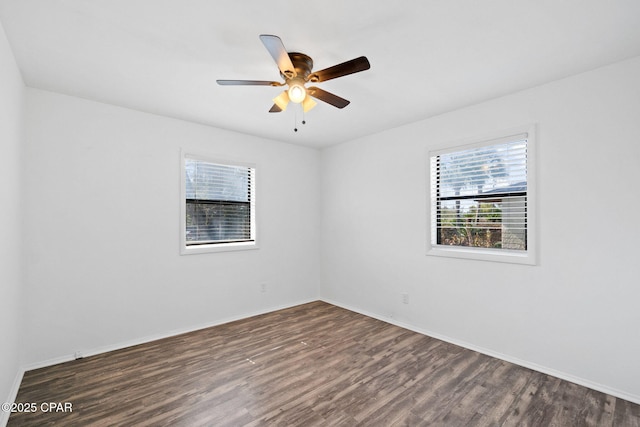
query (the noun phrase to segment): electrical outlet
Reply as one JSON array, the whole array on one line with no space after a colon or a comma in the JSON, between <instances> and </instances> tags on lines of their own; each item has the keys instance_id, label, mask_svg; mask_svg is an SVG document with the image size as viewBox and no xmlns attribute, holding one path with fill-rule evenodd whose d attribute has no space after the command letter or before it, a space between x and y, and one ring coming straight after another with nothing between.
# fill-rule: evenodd
<instances>
[{"instance_id":1,"label":"electrical outlet","mask_svg":"<svg viewBox=\"0 0 640 427\"><path fill-rule=\"evenodd\" d=\"M267 291L267 283L261 283L260 286L260 291L263 293Z\"/></svg>"},{"instance_id":2,"label":"electrical outlet","mask_svg":"<svg viewBox=\"0 0 640 427\"><path fill-rule=\"evenodd\" d=\"M402 302L405 304L408 304L409 302L409 298L408 293L403 293L401 294L402 298Z\"/></svg>"},{"instance_id":3,"label":"electrical outlet","mask_svg":"<svg viewBox=\"0 0 640 427\"><path fill-rule=\"evenodd\" d=\"M74 354L74 358L77 359L75 360L83 358L83 356L81 352L80 351L76 351Z\"/></svg>"}]
</instances>

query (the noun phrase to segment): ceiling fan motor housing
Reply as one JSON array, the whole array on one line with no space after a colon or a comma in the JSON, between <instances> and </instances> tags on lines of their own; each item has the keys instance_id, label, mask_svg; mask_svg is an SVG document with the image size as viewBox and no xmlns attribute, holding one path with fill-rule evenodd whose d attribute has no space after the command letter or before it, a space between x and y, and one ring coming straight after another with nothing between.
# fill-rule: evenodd
<instances>
[{"instance_id":1,"label":"ceiling fan motor housing","mask_svg":"<svg viewBox=\"0 0 640 427\"><path fill-rule=\"evenodd\" d=\"M309 76L313 67L313 62L312 58L305 54L296 52L289 52L288 54L294 66L296 76L301 78L305 81L309 81ZM287 76L281 72L281 76L286 80L290 80L289 79L294 76Z\"/></svg>"}]
</instances>

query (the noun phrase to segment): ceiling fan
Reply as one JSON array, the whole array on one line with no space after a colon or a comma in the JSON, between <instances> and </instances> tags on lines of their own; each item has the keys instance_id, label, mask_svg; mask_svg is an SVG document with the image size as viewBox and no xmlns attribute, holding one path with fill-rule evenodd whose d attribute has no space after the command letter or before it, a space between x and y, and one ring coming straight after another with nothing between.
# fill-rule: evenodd
<instances>
[{"instance_id":1,"label":"ceiling fan","mask_svg":"<svg viewBox=\"0 0 640 427\"><path fill-rule=\"evenodd\" d=\"M312 58L305 54L297 52L287 52L281 39L274 35L260 35L260 39L275 61L278 67L284 82L252 80L217 80L218 85L244 85L267 86L285 86L289 88L273 99L274 104L269 111L273 113L285 111L289 102L300 103L305 113L314 107L316 103L312 97L339 108L346 108L350 101L314 86L305 87L306 82L318 83L370 69L370 64L367 58L363 56L345 62L316 72L312 72L313 64Z\"/></svg>"}]
</instances>

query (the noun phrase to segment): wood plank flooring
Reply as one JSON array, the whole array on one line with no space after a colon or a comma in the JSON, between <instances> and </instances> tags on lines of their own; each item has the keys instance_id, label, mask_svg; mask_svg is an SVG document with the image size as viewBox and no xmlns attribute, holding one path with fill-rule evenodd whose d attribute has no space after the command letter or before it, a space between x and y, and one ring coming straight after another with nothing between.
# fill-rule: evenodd
<instances>
[{"instance_id":1,"label":"wood plank flooring","mask_svg":"<svg viewBox=\"0 0 640 427\"><path fill-rule=\"evenodd\" d=\"M16 402L37 404L38 410L32 413L11 413L9 426L284 426L640 426L640 409L639 405L496 359L321 302L315 302L133 347L27 372L20 387ZM45 412L39 409L44 402L72 403L72 412Z\"/></svg>"}]
</instances>

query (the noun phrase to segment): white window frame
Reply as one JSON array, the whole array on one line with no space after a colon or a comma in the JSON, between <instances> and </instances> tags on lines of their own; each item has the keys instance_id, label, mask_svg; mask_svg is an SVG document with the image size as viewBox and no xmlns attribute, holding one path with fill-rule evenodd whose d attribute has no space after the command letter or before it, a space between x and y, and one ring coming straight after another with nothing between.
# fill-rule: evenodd
<instances>
[{"instance_id":1,"label":"white window frame","mask_svg":"<svg viewBox=\"0 0 640 427\"><path fill-rule=\"evenodd\" d=\"M536 265L538 241L537 223L536 154L536 124L530 124L505 130L474 138L447 144L441 148L429 150L427 154L427 210L428 214L426 255L433 256L531 265ZM432 157L449 153L496 144L504 142L513 136L519 135L527 133L527 249L523 251L441 245L434 244L435 239L436 215L433 201L435 196L432 192L431 163Z\"/></svg>"},{"instance_id":2,"label":"white window frame","mask_svg":"<svg viewBox=\"0 0 640 427\"><path fill-rule=\"evenodd\" d=\"M197 154L191 154L181 150L180 161L180 254L185 255L250 250L259 249L257 232L256 199L256 180L257 168L256 164L250 163L227 160L223 160ZM251 235L254 241L244 242L229 242L188 246L186 238L186 172L185 164L187 159L196 160L223 165L248 167L254 169L253 181L252 185L253 191L251 197L252 201L251 218Z\"/></svg>"}]
</instances>

